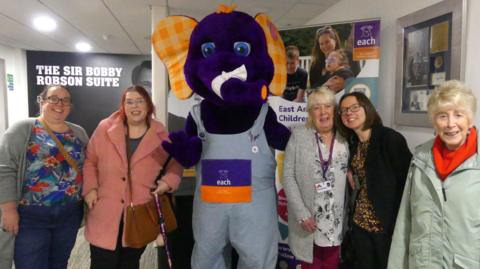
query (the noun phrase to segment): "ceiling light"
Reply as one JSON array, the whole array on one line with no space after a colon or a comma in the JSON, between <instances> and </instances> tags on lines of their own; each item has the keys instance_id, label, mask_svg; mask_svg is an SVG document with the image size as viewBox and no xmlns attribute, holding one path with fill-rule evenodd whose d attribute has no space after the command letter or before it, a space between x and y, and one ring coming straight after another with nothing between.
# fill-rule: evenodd
<instances>
[{"instance_id":1,"label":"ceiling light","mask_svg":"<svg viewBox=\"0 0 480 269\"><path fill-rule=\"evenodd\" d=\"M89 43L85 42L78 42L75 46L78 51L83 52L87 52L91 50L91 45Z\"/></svg>"},{"instance_id":2,"label":"ceiling light","mask_svg":"<svg viewBox=\"0 0 480 269\"><path fill-rule=\"evenodd\" d=\"M44 32L50 32L56 29L57 25L55 20L48 16L39 16L35 18L34 17L33 23L34 27L38 30Z\"/></svg>"}]
</instances>

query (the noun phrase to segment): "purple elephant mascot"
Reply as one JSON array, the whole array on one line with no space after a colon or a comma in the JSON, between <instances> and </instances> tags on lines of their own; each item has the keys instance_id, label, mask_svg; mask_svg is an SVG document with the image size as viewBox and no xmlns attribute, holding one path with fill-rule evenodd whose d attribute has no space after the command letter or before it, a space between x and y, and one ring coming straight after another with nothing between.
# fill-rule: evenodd
<instances>
[{"instance_id":1,"label":"purple elephant mascot","mask_svg":"<svg viewBox=\"0 0 480 269\"><path fill-rule=\"evenodd\" d=\"M193 92L204 98L200 104L193 107L188 116L185 131L170 134L171 143L164 143L163 148L185 167L196 166L197 179L192 219L195 244L192 256L192 268L205 269L225 269L227 262L224 257L225 248L233 246L239 254L238 269L273 269L276 265L279 239L276 205L275 172L276 163L273 149L284 150L290 135L289 130L277 121L276 113L267 105L268 94L281 95L286 84L286 62L284 45L276 28L265 14L258 14L255 18L222 5L217 11L198 22L191 18L182 16L167 17L159 22L152 37L152 42L156 52L168 68L172 91L180 98L189 98Z\"/></svg>"}]
</instances>

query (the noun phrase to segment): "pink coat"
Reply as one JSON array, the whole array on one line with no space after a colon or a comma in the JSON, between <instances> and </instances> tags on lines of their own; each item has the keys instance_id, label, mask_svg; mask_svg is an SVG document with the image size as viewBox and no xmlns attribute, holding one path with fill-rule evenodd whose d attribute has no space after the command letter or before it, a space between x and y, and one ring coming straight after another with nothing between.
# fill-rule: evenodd
<instances>
[{"instance_id":1,"label":"pink coat","mask_svg":"<svg viewBox=\"0 0 480 269\"><path fill-rule=\"evenodd\" d=\"M109 117L101 121L91 138L87 148L85 164L83 170L84 175L83 192L84 196L93 189L98 189L98 200L93 209L88 212L85 233L86 240L97 247L111 250L115 250L119 229L120 219L126 207L131 202L127 176L127 162L125 137L126 129L117 111ZM133 200L133 204L142 204L148 202L152 197L149 190L155 187L155 179L168 156L161 146L162 141L168 139L168 133L160 122L152 120L151 125L131 158L131 165ZM173 159L169 163L166 175L161 179L174 190L178 187L183 168ZM121 244L125 246L124 236Z\"/></svg>"}]
</instances>

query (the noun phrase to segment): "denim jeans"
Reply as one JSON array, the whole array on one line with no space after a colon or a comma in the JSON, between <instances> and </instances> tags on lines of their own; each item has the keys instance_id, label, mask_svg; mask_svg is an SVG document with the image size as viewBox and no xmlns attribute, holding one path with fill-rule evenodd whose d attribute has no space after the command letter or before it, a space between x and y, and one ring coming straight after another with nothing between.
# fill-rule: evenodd
<instances>
[{"instance_id":1,"label":"denim jeans","mask_svg":"<svg viewBox=\"0 0 480 269\"><path fill-rule=\"evenodd\" d=\"M14 260L16 269L63 269L67 268L68 260L76 240L77 232L80 226L83 215L83 208L82 203L78 202L64 205L46 206L19 206L18 210L20 217L19 232L15 240Z\"/></svg>"}]
</instances>

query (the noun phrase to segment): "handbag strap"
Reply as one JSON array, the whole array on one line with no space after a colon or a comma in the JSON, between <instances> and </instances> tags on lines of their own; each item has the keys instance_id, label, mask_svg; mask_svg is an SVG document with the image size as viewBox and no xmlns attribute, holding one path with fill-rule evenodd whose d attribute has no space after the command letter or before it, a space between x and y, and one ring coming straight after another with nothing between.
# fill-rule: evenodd
<instances>
[{"instance_id":1,"label":"handbag strap","mask_svg":"<svg viewBox=\"0 0 480 269\"><path fill-rule=\"evenodd\" d=\"M127 181L129 185L130 202L130 206L133 207L133 192L132 188L131 171L131 167L130 162L132 153L131 150L129 134L129 128L128 123L125 123L127 131L125 137L126 146L127 166Z\"/></svg>"},{"instance_id":2,"label":"handbag strap","mask_svg":"<svg viewBox=\"0 0 480 269\"><path fill-rule=\"evenodd\" d=\"M130 206L134 207L133 206L133 191L132 187L131 170L131 165L130 161L132 154L130 145L129 130L128 123L126 123L127 132L125 138L126 142L126 146L127 166L127 180L129 185L130 201ZM170 156L169 154L165 162L155 180L155 182L165 175L166 171L166 168L172 158L171 154Z\"/></svg>"},{"instance_id":3,"label":"handbag strap","mask_svg":"<svg viewBox=\"0 0 480 269\"><path fill-rule=\"evenodd\" d=\"M45 121L41 120L38 121L43 125L43 126L51 138L53 139L57 146L59 150L69 165L78 173L79 170L76 162L68 153L65 149L63 145L52 131L48 126Z\"/></svg>"}]
</instances>

